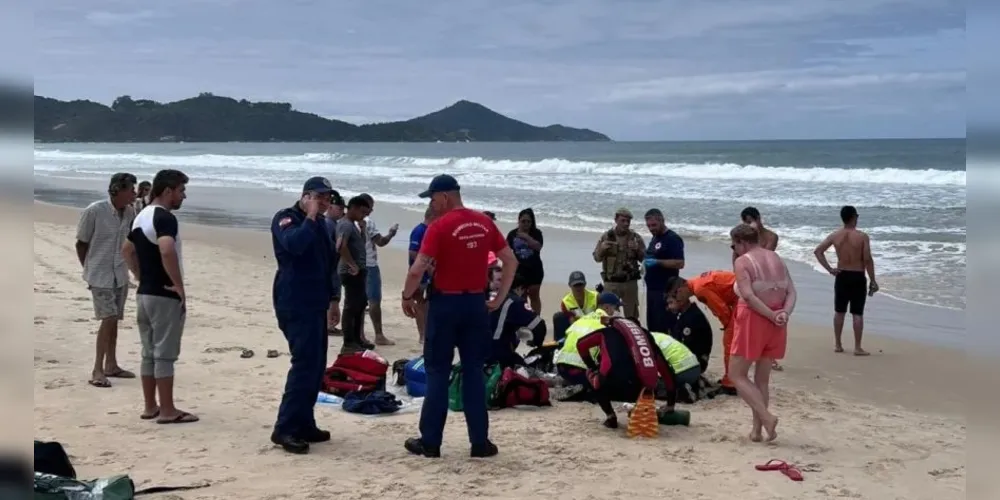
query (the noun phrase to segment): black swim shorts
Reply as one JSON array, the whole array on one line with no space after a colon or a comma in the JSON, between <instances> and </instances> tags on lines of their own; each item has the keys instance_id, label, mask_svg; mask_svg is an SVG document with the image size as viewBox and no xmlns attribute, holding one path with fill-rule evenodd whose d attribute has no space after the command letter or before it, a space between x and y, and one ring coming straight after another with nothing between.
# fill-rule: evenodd
<instances>
[{"instance_id":1,"label":"black swim shorts","mask_svg":"<svg viewBox=\"0 0 1000 500\"><path fill-rule=\"evenodd\" d=\"M852 315L859 316L863 315L867 297L868 297L868 286L865 273L861 271L854 271L840 270L835 278L834 291L834 308L836 313L845 313L849 311Z\"/></svg>"}]
</instances>

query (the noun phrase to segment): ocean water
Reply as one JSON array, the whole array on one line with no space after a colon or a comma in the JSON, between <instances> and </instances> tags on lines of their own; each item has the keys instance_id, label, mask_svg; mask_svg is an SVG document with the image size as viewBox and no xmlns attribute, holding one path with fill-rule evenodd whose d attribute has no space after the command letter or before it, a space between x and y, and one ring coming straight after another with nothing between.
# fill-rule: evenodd
<instances>
[{"instance_id":1,"label":"ocean water","mask_svg":"<svg viewBox=\"0 0 1000 500\"><path fill-rule=\"evenodd\" d=\"M421 211L425 205L416 196L436 173L450 173L460 180L467 203L474 208L494 210L502 220L514 220L519 209L534 207L540 226L594 232L607 229L617 206L630 207L639 219L646 208L659 207L667 216L668 224L686 238L723 242L745 205L756 206L763 214L764 222L781 236L779 251L785 257L810 264L818 270L811 250L839 224L839 207L854 204L860 212L860 226L871 234L877 274L884 292L903 300L956 309L965 309L966 247L966 147L964 139L908 140L610 143L264 144L59 144L35 145L35 176L65 178L105 178L117 171L128 171L148 180L161 168L178 168L189 174L194 185L252 187L297 192L308 175L327 175L344 194L368 192L379 200Z\"/></svg>"}]
</instances>

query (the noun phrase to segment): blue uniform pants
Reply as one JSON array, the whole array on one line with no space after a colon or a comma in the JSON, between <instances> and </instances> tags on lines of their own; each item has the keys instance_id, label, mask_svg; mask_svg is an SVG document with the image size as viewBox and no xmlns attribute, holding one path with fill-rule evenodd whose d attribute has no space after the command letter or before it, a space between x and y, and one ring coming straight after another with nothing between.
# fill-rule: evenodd
<instances>
[{"instance_id":1,"label":"blue uniform pants","mask_svg":"<svg viewBox=\"0 0 1000 500\"><path fill-rule=\"evenodd\" d=\"M281 435L296 436L317 428L314 413L314 408L320 391L327 362L328 346L327 321L326 310L314 311L277 311L278 326L287 340L291 356L291 363L275 426L275 433Z\"/></svg>"},{"instance_id":2,"label":"blue uniform pants","mask_svg":"<svg viewBox=\"0 0 1000 500\"><path fill-rule=\"evenodd\" d=\"M488 419L484 372L485 360L491 348L491 341L489 317L485 293L467 293L454 295L434 293L430 296L425 331L424 356L427 384L427 391L421 413L419 426L423 445L437 447L441 446L448 410L448 389L455 348L458 348L462 369L462 396L470 443L474 445L485 445L488 439Z\"/></svg>"},{"instance_id":3,"label":"blue uniform pants","mask_svg":"<svg viewBox=\"0 0 1000 500\"><path fill-rule=\"evenodd\" d=\"M657 290L647 289L646 294L646 326L649 331L654 332L669 334L676 320L676 315L666 309L665 290Z\"/></svg>"}]
</instances>

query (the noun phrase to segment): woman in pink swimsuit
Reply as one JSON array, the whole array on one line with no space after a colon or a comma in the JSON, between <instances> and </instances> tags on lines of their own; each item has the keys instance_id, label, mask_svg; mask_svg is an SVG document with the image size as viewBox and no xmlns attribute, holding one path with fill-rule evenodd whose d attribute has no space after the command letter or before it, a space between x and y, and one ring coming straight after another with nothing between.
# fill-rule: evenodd
<instances>
[{"instance_id":1,"label":"woman in pink swimsuit","mask_svg":"<svg viewBox=\"0 0 1000 500\"><path fill-rule=\"evenodd\" d=\"M753 411L751 441L758 442L763 440L762 431L767 431L767 441L773 441L777 436L778 418L769 411L769 382L773 362L784 358L787 339L787 323L796 301L795 287L784 262L775 252L761 247L757 229L747 224L739 224L730 233L733 251L739 256L734 263L736 278L735 291L740 298L735 312L734 335L731 348L730 377L739 394ZM748 377L750 366L756 363L753 381Z\"/></svg>"}]
</instances>

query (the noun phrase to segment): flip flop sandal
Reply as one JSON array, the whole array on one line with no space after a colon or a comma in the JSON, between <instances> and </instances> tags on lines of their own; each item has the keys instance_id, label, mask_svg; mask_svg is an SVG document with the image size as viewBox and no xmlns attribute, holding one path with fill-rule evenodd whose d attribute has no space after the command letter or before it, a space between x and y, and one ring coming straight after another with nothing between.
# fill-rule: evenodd
<instances>
[{"instance_id":1,"label":"flip flop sandal","mask_svg":"<svg viewBox=\"0 0 1000 500\"><path fill-rule=\"evenodd\" d=\"M253 357L255 354L253 350L248 349L244 349L241 354L240 357L244 359L248 359Z\"/></svg>"},{"instance_id":2,"label":"flip flop sandal","mask_svg":"<svg viewBox=\"0 0 1000 500\"><path fill-rule=\"evenodd\" d=\"M142 414L140 415L140 419L145 420L151 420L157 418L160 414L159 410L158 410L151 414Z\"/></svg>"},{"instance_id":3,"label":"flip flop sandal","mask_svg":"<svg viewBox=\"0 0 1000 500\"><path fill-rule=\"evenodd\" d=\"M276 350L268 350L267 353L267 358L276 358L280 355L278 351Z\"/></svg>"},{"instance_id":4,"label":"flip flop sandal","mask_svg":"<svg viewBox=\"0 0 1000 500\"><path fill-rule=\"evenodd\" d=\"M105 373L105 376L114 378L131 379L136 378L135 374L127 370L123 369L119 369L111 373Z\"/></svg>"},{"instance_id":5,"label":"flip flop sandal","mask_svg":"<svg viewBox=\"0 0 1000 500\"><path fill-rule=\"evenodd\" d=\"M756 465L755 468L759 471L781 471L785 476L794 481L803 481L804 479L800 471L794 466L788 464L781 460L773 459L762 465Z\"/></svg>"},{"instance_id":6,"label":"flip flop sandal","mask_svg":"<svg viewBox=\"0 0 1000 500\"><path fill-rule=\"evenodd\" d=\"M185 412L181 412L173 418L165 420L157 420L156 423L161 425L191 423L198 422L200 419L196 416L192 414Z\"/></svg>"},{"instance_id":7,"label":"flip flop sandal","mask_svg":"<svg viewBox=\"0 0 1000 500\"><path fill-rule=\"evenodd\" d=\"M100 388L108 388L112 387L111 381L105 380L92 379L88 381L89 385Z\"/></svg>"}]
</instances>

